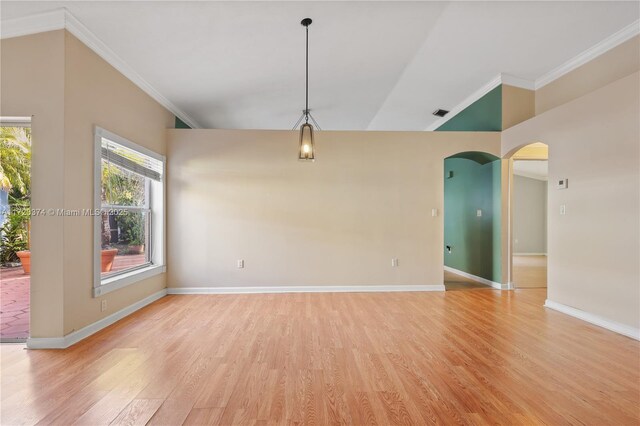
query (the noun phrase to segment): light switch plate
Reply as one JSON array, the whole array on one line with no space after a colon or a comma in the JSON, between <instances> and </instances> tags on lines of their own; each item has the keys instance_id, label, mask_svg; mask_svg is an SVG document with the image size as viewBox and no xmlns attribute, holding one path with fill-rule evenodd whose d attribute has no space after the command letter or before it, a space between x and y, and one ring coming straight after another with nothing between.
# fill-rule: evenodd
<instances>
[{"instance_id":1,"label":"light switch plate","mask_svg":"<svg viewBox=\"0 0 640 426\"><path fill-rule=\"evenodd\" d=\"M567 189L568 187L568 178L562 178L557 181L557 189Z\"/></svg>"}]
</instances>

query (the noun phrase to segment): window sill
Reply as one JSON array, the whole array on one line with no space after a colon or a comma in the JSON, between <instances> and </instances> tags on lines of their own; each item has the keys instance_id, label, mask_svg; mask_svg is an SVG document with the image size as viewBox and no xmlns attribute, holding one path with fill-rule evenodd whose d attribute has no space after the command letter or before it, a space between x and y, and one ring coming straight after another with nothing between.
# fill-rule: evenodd
<instances>
[{"instance_id":1,"label":"window sill","mask_svg":"<svg viewBox=\"0 0 640 426\"><path fill-rule=\"evenodd\" d=\"M166 272L166 266L162 265L152 265L147 267L139 269L102 280L100 286L93 289L93 297L98 297L148 278Z\"/></svg>"}]
</instances>

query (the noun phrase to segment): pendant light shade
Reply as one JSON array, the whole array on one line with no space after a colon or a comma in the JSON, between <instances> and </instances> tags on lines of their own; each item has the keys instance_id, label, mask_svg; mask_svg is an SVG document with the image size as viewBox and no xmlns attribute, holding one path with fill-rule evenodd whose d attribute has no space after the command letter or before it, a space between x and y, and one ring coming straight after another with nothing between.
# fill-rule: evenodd
<instances>
[{"instance_id":1,"label":"pendant light shade","mask_svg":"<svg viewBox=\"0 0 640 426\"><path fill-rule=\"evenodd\" d=\"M301 122L300 132L299 160L310 161L315 161L314 131L314 127L309 122L310 119L319 131L320 129L310 112L308 99L309 85L309 74L308 70L309 56L309 44L308 31L312 21L310 18L306 18L301 21L301 25L305 26L306 32L306 77L305 108L302 115L298 121L294 126L295 130Z\"/></svg>"},{"instance_id":2,"label":"pendant light shade","mask_svg":"<svg viewBox=\"0 0 640 426\"><path fill-rule=\"evenodd\" d=\"M313 161L315 158L314 145L314 141L313 126L308 123L304 123L300 128L300 145L299 160L309 160Z\"/></svg>"}]
</instances>

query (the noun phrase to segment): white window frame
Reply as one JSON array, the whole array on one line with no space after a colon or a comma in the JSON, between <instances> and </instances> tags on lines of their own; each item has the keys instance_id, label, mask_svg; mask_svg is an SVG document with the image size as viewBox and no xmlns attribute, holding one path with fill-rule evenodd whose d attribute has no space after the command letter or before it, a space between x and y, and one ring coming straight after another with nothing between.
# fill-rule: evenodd
<instances>
[{"instance_id":1,"label":"white window frame","mask_svg":"<svg viewBox=\"0 0 640 426\"><path fill-rule=\"evenodd\" d=\"M32 117L12 116L0 116L0 127L22 127L31 128Z\"/></svg>"},{"instance_id":2,"label":"white window frame","mask_svg":"<svg viewBox=\"0 0 640 426\"><path fill-rule=\"evenodd\" d=\"M101 226L102 220L100 214L94 214L94 265L93 296L97 297L162 273L166 272L165 222L166 190L165 176L166 166L166 157L97 126L94 126L94 211L98 212L102 207L101 191L102 185L102 139L104 138L162 162L162 178L160 183L162 196L160 201L157 197L152 197L151 204L152 215L151 226L152 230L149 236L152 240L153 251L151 255L151 264L109 277L101 278ZM158 201L162 205L157 205Z\"/></svg>"}]
</instances>

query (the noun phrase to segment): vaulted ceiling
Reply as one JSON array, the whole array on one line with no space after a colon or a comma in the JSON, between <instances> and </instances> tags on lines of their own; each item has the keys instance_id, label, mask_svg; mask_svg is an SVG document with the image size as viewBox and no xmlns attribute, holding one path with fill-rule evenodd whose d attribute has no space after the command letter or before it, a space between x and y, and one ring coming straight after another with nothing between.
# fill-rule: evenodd
<instances>
[{"instance_id":1,"label":"vaulted ceiling","mask_svg":"<svg viewBox=\"0 0 640 426\"><path fill-rule=\"evenodd\" d=\"M430 113L437 108L451 109L501 73L532 82L635 21L640 15L638 2L250 2L13 2L3 1L0 13L3 21L64 7L151 86L201 127L255 129L287 129L292 127L304 106L304 28L299 24L302 18L311 17L314 21L310 29L310 106L322 129L424 130L438 119Z\"/></svg>"}]
</instances>

